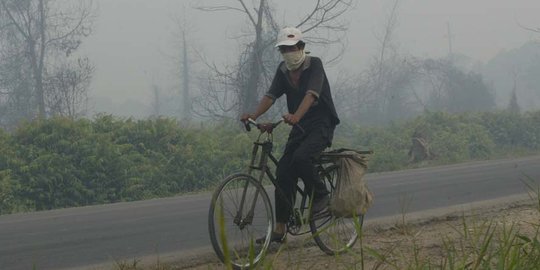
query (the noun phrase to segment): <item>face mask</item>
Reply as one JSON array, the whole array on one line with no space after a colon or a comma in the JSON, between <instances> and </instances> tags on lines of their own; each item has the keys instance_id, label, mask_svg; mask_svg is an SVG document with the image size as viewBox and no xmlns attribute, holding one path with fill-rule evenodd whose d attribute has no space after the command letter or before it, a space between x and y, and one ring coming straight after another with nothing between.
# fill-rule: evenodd
<instances>
[{"instance_id":1,"label":"face mask","mask_svg":"<svg viewBox=\"0 0 540 270\"><path fill-rule=\"evenodd\" d=\"M283 53L282 56L285 62L286 66L288 70L295 70L299 68L301 66L305 59L305 55L304 50L297 50L299 51L294 51Z\"/></svg>"}]
</instances>

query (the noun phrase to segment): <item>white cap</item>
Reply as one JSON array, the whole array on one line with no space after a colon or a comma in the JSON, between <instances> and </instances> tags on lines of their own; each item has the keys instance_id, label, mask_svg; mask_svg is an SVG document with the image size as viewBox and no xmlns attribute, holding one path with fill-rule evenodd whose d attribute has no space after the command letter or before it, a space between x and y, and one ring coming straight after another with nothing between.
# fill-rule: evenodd
<instances>
[{"instance_id":1,"label":"white cap","mask_svg":"<svg viewBox=\"0 0 540 270\"><path fill-rule=\"evenodd\" d=\"M287 27L280 30L280 31L277 38L277 42L275 46L275 47L282 46L290 46L295 45L300 41L302 40L302 32L297 28L291 27Z\"/></svg>"}]
</instances>

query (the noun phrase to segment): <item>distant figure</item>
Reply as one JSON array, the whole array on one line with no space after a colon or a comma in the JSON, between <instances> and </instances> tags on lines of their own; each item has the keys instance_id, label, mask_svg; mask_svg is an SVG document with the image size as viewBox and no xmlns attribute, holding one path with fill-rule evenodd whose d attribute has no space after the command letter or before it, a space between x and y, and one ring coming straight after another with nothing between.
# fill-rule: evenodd
<instances>
[{"instance_id":1,"label":"distant figure","mask_svg":"<svg viewBox=\"0 0 540 270\"><path fill-rule=\"evenodd\" d=\"M412 145L408 153L409 159L409 163L415 163L430 159L432 159L433 155L430 149L427 141L423 133L417 130L414 133L411 140Z\"/></svg>"}]
</instances>

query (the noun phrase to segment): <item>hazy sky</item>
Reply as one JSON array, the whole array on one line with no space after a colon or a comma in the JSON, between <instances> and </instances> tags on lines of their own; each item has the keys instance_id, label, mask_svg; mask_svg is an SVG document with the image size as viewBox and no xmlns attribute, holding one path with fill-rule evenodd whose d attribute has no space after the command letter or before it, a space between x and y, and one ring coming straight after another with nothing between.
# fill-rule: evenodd
<instances>
[{"instance_id":1,"label":"hazy sky","mask_svg":"<svg viewBox=\"0 0 540 270\"><path fill-rule=\"evenodd\" d=\"M189 25L190 40L211 59L219 63L234 61L237 53L235 36L245 23L237 13L231 12L211 13L192 10L190 6L201 1L163 0L96 0L98 11L93 35L85 40L81 52L89 56L96 66L91 96L105 97L121 103L131 98L149 103L151 99L151 85L155 84L167 89L175 85L172 55L175 55L174 36L179 31L172 18L184 16ZM398 25L396 29L396 40L402 52L421 57L442 57L448 53L447 23L451 26L453 50L485 62L502 50L516 48L528 41L540 39L540 35L521 29L518 24L533 27L540 27L540 0L401 0L398 15ZM351 28L347 34L348 46L342 64L346 67L360 69L376 51L377 45L375 34L379 30L393 2L385 0L359 0L357 6L346 15ZM290 0L271 0L278 12L277 16L285 26L297 24L297 15L313 6L314 0L294 1L291 7ZM237 5L235 0L207 1L207 3ZM317 49L312 49L313 54L318 55ZM186 7L185 16L183 11L182 6Z\"/></svg>"}]
</instances>

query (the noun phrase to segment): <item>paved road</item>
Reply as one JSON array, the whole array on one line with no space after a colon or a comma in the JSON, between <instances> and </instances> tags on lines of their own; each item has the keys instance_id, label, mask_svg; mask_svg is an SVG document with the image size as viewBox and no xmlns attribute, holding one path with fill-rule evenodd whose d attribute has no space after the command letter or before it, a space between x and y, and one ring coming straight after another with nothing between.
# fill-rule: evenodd
<instances>
[{"instance_id":1,"label":"paved road","mask_svg":"<svg viewBox=\"0 0 540 270\"><path fill-rule=\"evenodd\" d=\"M129 203L122 203L99 206L75 208L24 214L0 216L0 269L5 270L31 269L35 265L38 270L72 268L101 263L107 263L146 256L175 252L182 253L199 248L208 248L209 244L207 229L207 212L210 194L199 194L172 198ZM528 177L540 181L540 156L525 158L478 162L457 165L366 175L369 185L375 195L375 203L366 219L401 214L403 204L408 212L418 211L490 199L522 193L526 191L521 179Z\"/></svg>"}]
</instances>

